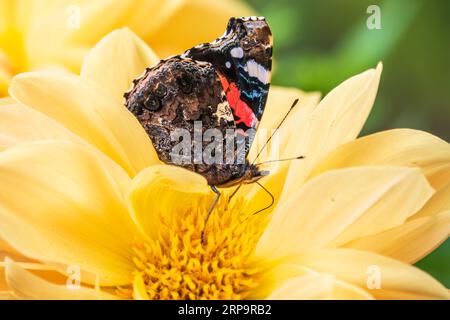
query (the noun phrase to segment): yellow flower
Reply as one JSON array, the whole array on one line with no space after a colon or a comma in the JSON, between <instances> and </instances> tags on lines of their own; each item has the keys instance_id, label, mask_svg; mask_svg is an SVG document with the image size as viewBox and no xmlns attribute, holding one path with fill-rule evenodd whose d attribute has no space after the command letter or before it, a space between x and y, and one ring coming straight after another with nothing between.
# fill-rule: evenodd
<instances>
[{"instance_id":1,"label":"yellow flower","mask_svg":"<svg viewBox=\"0 0 450 320\"><path fill-rule=\"evenodd\" d=\"M38 1L20 0L0 0L0 97L5 95L11 78L16 74L27 71L48 68L64 68L78 73L83 58L88 49L95 45L103 36L118 27L127 26L153 47L156 53L165 56L214 38L223 31L223 27L230 16L251 14L251 10L236 0L123 0L92 1L84 0L42 0Z\"/></svg>"},{"instance_id":2,"label":"yellow flower","mask_svg":"<svg viewBox=\"0 0 450 320\"><path fill-rule=\"evenodd\" d=\"M295 89L272 87L261 129L274 128L294 98L301 97L301 104L289 117L284 126L280 156L305 155L305 160L281 163L279 170L260 180L276 197L276 206L257 215L251 215L271 199L256 184L248 185L230 202L223 196L206 227L206 244L200 243L205 214L214 196L203 177L181 168L160 164L148 136L138 122L124 107L121 96L134 78L157 58L142 41L126 28L107 35L87 56L80 75L54 72L34 72L15 76L10 87L11 98L0 100L0 228L4 272L0 278L2 297L54 299L101 298L178 299L268 298L273 299L449 299L449 293L440 283L411 264L422 258L448 237L450 226L450 145L426 132L406 129L391 130L356 139L374 102L381 72L381 65L349 79L330 92L320 103L318 93L307 94ZM81 288L73 291L66 284L68 274L70 285L81 279Z\"/></svg>"}]
</instances>

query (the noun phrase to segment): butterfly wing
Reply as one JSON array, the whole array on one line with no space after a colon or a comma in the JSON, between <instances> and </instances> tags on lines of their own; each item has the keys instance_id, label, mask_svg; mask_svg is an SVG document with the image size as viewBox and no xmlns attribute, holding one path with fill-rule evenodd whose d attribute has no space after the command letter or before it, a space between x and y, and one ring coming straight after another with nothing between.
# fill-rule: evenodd
<instances>
[{"instance_id":1,"label":"butterfly wing","mask_svg":"<svg viewBox=\"0 0 450 320\"><path fill-rule=\"evenodd\" d=\"M182 55L169 58L148 69L143 76L135 80L132 90L125 94L127 108L134 114L149 135L160 159L165 162L183 166L204 176L210 185L228 185L239 182L245 173L247 166L246 159L255 133L264 111L270 84L272 57L272 40L269 27L263 18L231 18L224 35L213 42L200 45L188 50ZM173 162L172 152L178 141L172 141L171 133L181 129L188 132L194 142L195 138L195 122L198 120L202 122L202 135L207 128L219 129L225 137L227 130L233 130L238 138L244 138L244 143L239 143L234 153L236 161L219 164L196 163L191 161L179 164Z\"/></svg>"},{"instance_id":2,"label":"butterfly wing","mask_svg":"<svg viewBox=\"0 0 450 320\"><path fill-rule=\"evenodd\" d=\"M270 29L264 18L248 17L250 18L231 18L228 23L227 29L224 35L213 42L199 45L185 52L183 56L196 60L210 62L218 73L228 102L232 110L233 116L237 127L244 130L257 128L262 117L267 99L270 84L272 61L272 37Z\"/></svg>"}]
</instances>

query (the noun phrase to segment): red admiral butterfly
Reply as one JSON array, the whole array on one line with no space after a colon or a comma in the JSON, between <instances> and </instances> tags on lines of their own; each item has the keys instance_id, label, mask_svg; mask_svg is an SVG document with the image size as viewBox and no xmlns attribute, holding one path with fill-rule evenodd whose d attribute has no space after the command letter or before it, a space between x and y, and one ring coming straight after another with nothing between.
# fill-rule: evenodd
<instances>
[{"instance_id":1,"label":"red admiral butterfly","mask_svg":"<svg viewBox=\"0 0 450 320\"><path fill-rule=\"evenodd\" d=\"M133 82L133 88L125 94L127 108L135 115L150 137L161 161L170 164L176 164L198 173L205 177L217 196L211 210L217 202L220 194L216 187L227 187L255 182L268 173L246 159L252 140L248 131L252 129L256 130L263 114L270 86L272 57L272 37L270 29L264 18L245 17L230 19L225 34L211 43L204 43L188 50L180 55L161 60L157 65L146 69L144 75ZM205 163L194 160L180 163L173 163L173 149L179 141L173 141L171 133L180 129L185 129L194 140L192 149L199 147L195 140L196 133L202 135L209 128L215 128L225 135L230 129L234 131L236 136L249 138L241 148L233 151L236 155L243 150L245 154L244 161ZM201 151L207 147L205 142L200 142ZM196 127L195 121L201 121L202 127Z\"/></svg>"}]
</instances>

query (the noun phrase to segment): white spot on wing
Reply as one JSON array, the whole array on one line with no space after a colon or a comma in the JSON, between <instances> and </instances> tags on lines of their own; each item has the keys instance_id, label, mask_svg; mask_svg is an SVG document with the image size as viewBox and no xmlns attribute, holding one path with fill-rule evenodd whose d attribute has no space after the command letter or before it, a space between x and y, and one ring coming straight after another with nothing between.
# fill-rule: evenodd
<instances>
[{"instance_id":1,"label":"white spot on wing","mask_svg":"<svg viewBox=\"0 0 450 320\"><path fill-rule=\"evenodd\" d=\"M256 78L264 84L267 84L269 81L269 73L264 67L253 60L249 60L246 64L247 69L249 75Z\"/></svg>"},{"instance_id":2,"label":"white spot on wing","mask_svg":"<svg viewBox=\"0 0 450 320\"><path fill-rule=\"evenodd\" d=\"M228 60L225 64L225 65L228 69L231 68L231 64Z\"/></svg>"},{"instance_id":3,"label":"white spot on wing","mask_svg":"<svg viewBox=\"0 0 450 320\"><path fill-rule=\"evenodd\" d=\"M241 58L244 56L244 52L242 48L240 47L237 47L233 48L230 52L230 53L232 57L240 59Z\"/></svg>"}]
</instances>

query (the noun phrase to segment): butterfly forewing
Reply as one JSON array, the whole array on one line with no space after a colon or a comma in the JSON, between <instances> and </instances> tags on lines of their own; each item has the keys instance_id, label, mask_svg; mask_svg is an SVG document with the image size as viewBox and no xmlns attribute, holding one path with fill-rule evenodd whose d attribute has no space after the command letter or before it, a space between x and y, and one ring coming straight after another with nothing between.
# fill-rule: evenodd
<instances>
[{"instance_id":1,"label":"butterfly forewing","mask_svg":"<svg viewBox=\"0 0 450 320\"><path fill-rule=\"evenodd\" d=\"M213 64L219 74L225 93L233 114L237 127L245 130L251 128L256 129L263 114L269 90L271 76L272 58L272 37L270 29L264 18L249 17L251 18L230 18L225 34L213 42L200 45L186 51L183 56L189 57L196 60L207 61Z\"/></svg>"}]
</instances>

